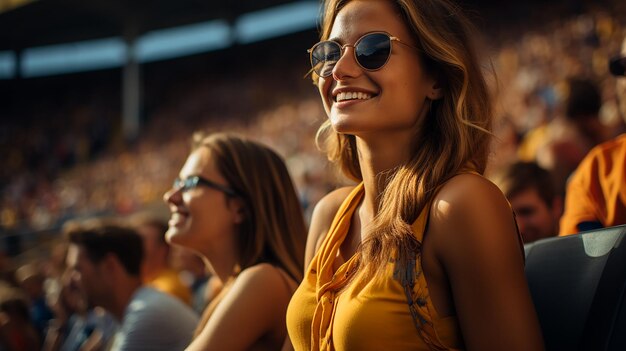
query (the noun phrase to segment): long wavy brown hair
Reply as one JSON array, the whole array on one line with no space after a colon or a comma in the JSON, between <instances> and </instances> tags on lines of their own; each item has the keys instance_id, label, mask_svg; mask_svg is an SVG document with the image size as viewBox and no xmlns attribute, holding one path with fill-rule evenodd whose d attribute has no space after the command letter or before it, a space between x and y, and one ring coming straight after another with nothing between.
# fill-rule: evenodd
<instances>
[{"instance_id":1,"label":"long wavy brown hair","mask_svg":"<svg viewBox=\"0 0 626 351\"><path fill-rule=\"evenodd\" d=\"M421 64L433 77L437 77L443 89L443 97L432 102L430 110L415 136L410 160L379 176L386 185L381 195L377 213L373 221L366 229L369 233L360 248L360 269L365 279L370 278L378 271L386 269L389 257L397 257L400 264L404 264L420 250L419 244L414 237L411 226L421 212L432 200L437 189L454 175L467 170L483 173L486 167L491 139L492 111L491 96L477 56L474 40L476 31L458 6L446 0L390 0L419 48ZM355 136L335 132L328 120L318 130L317 141L321 148L326 150L329 160L336 162L346 176L356 181L362 181ZM321 41L328 38L338 13L350 0L326 0L323 5ZM313 74L313 79L316 84L319 77Z\"/></svg>"}]
</instances>

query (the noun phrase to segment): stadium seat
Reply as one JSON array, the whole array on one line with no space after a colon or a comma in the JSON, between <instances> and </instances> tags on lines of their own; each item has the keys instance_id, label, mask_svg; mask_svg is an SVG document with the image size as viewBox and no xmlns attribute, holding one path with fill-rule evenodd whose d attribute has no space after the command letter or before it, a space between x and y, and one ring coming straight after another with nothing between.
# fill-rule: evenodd
<instances>
[{"instance_id":1,"label":"stadium seat","mask_svg":"<svg viewBox=\"0 0 626 351\"><path fill-rule=\"evenodd\" d=\"M525 245L526 259L526 274L541 326L547 350L626 350L626 302L625 298L626 278L626 225L622 225L563 237L549 238Z\"/></svg>"}]
</instances>

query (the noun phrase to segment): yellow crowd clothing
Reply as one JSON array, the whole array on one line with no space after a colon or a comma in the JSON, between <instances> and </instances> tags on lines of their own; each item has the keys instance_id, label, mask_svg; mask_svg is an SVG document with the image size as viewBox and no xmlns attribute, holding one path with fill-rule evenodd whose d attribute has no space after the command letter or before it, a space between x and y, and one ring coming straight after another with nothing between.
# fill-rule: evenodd
<instances>
[{"instance_id":1,"label":"yellow crowd clothing","mask_svg":"<svg viewBox=\"0 0 626 351\"><path fill-rule=\"evenodd\" d=\"M189 287L183 284L179 276L178 272L172 269L166 269L159 273L157 277L147 283L147 285L152 287L160 291L178 298L187 305L191 306L192 302L192 296Z\"/></svg>"}]
</instances>

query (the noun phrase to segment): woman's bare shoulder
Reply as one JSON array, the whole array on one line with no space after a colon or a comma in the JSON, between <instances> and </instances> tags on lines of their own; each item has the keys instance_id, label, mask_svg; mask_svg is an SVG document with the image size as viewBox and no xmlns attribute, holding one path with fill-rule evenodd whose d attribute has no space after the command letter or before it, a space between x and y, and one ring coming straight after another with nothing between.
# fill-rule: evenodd
<instances>
[{"instance_id":1,"label":"woman's bare shoulder","mask_svg":"<svg viewBox=\"0 0 626 351\"><path fill-rule=\"evenodd\" d=\"M233 290L238 284L245 287L240 291L246 291L250 288L258 293L259 289L268 289L268 296L272 295L276 296L280 293L285 294L289 297L297 286L297 282L292 278L281 268L269 263L260 263L247 268L240 273L233 286ZM262 287L259 285L267 285L266 287Z\"/></svg>"},{"instance_id":2,"label":"woman's bare shoulder","mask_svg":"<svg viewBox=\"0 0 626 351\"><path fill-rule=\"evenodd\" d=\"M208 322L199 335L188 348L188 350L248 350L254 348L259 339L265 336L281 334L284 327L284 315L294 289L298 284L286 275L279 267L266 263L260 263L245 269L236 277L231 286L215 309ZM275 348L280 348L285 335L280 335ZM236 332L237 338L231 337Z\"/></svg>"},{"instance_id":3,"label":"woman's bare shoulder","mask_svg":"<svg viewBox=\"0 0 626 351\"><path fill-rule=\"evenodd\" d=\"M486 178L480 175L471 173L464 173L455 176L445 183L436 195L433 204L441 204L442 201L448 203L462 205L466 205L481 201L493 202L494 201L500 205L508 203L503 194L495 184Z\"/></svg>"},{"instance_id":4,"label":"woman's bare shoulder","mask_svg":"<svg viewBox=\"0 0 626 351\"><path fill-rule=\"evenodd\" d=\"M434 240L440 243L441 253L447 252L452 253L457 257L459 252L469 253L468 247L482 247L478 251L495 249L497 247L505 247L512 252L519 254L519 242L511 207L499 188L489 180L480 175L472 174L460 174L449 180L439 191L432 202L429 220L429 234L438 238Z\"/></svg>"},{"instance_id":5,"label":"woman's bare shoulder","mask_svg":"<svg viewBox=\"0 0 626 351\"><path fill-rule=\"evenodd\" d=\"M313 220L317 220L319 221L324 219L332 221L336 212L337 212L339 208L346 198L355 187L353 186L345 186L337 189L331 192L326 195L317 203L313 212Z\"/></svg>"},{"instance_id":6,"label":"woman's bare shoulder","mask_svg":"<svg viewBox=\"0 0 626 351\"><path fill-rule=\"evenodd\" d=\"M307 268L310 262L322 243L339 208L346 198L354 188L354 186L346 186L333 191L324 196L316 205L313 211L307 242L305 256L305 269Z\"/></svg>"}]
</instances>

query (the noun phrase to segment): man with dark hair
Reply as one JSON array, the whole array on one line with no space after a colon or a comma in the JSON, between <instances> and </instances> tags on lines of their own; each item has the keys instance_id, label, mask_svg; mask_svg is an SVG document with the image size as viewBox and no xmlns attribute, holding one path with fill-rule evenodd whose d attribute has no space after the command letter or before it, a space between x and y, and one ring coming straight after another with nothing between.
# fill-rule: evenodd
<instances>
[{"instance_id":1,"label":"man with dark hair","mask_svg":"<svg viewBox=\"0 0 626 351\"><path fill-rule=\"evenodd\" d=\"M551 174L533 162L518 162L509 166L502 174L500 178L495 180L509 201L516 215L516 219L525 244L526 243L549 237L558 235L558 221L562 212L562 197L556 192Z\"/></svg>"},{"instance_id":2,"label":"man with dark hair","mask_svg":"<svg viewBox=\"0 0 626 351\"><path fill-rule=\"evenodd\" d=\"M597 146L590 151L577 168L567 186L566 195L565 210L560 223L560 235L574 234L583 231L622 224L626 224L626 133ZM626 122L626 38L624 38L621 54L611 60L609 65L610 71L616 78L616 93L620 111Z\"/></svg>"},{"instance_id":3,"label":"man with dark hair","mask_svg":"<svg viewBox=\"0 0 626 351\"><path fill-rule=\"evenodd\" d=\"M77 225L67 229L66 236L70 243L67 256L67 264L73 279L83 291L91 304L106 309L119 321L120 327L114 338L111 350L183 350L189 343L198 320L194 312L175 298L148 287L142 286L141 267L143 256L143 245L141 237L132 229L116 225L99 222L91 225Z\"/></svg>"}]
</instances>

